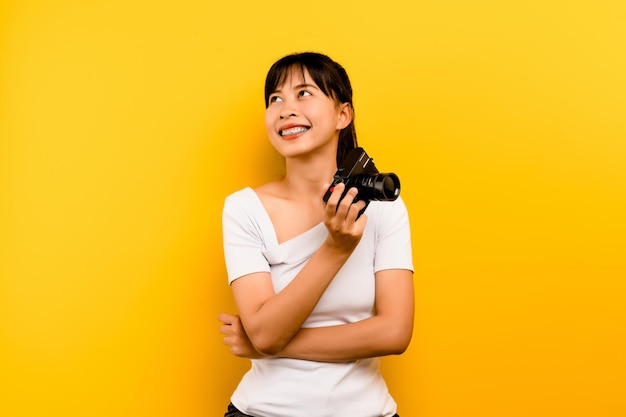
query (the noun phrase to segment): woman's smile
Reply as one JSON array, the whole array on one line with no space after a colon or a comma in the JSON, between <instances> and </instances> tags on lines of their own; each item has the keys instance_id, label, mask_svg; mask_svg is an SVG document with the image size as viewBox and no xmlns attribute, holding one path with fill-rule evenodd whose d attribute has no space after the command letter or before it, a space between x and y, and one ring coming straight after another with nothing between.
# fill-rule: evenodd
<instances>
[{"instance_id":1,"label":"woman's smile","mask_svg":"<svg viewBox=\"0 0 626 417\"><path fill-rule=\"evenodd\" d=\"M283 139L287 140L291 140L296 138L310 129L310 127L302 125L291 125L283 128L279 130L279 134Z\"/></svg>"}]
</instances>

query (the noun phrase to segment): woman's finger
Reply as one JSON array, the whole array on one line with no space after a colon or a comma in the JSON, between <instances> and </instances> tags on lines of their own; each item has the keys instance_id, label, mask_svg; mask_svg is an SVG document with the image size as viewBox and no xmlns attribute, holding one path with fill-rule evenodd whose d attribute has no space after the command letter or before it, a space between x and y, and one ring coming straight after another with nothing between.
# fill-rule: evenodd
<instances>
[{"instance_id":1,"label":"woman's finger","mask_svg":"<svg viewBox=\"0 0 626 417\"><path fill-rule=\"evenodd\" d=\"M337 183L333 188L330 196L326 204L326 216L333 216L336 212L338 206L342 195L345 188L345 184L341 183Z\"/></svg>"}]
</instances>

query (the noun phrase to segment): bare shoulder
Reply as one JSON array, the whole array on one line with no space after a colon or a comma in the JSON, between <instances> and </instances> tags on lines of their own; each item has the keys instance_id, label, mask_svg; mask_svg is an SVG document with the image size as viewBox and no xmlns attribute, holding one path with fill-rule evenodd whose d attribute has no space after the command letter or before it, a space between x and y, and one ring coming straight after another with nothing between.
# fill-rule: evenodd
<instances>
[{"instance_id":1,"label":"bare shoulder","mask_svg":"<svg viewBox=\"0 0 626 417\"><path fill-rule=\"evenodd\" d=\"M286 206L289 201L288 195L279 181L273 181L257 187L253 189L262 203L271 218L282 215L281 212L288 209Z\"/></svg>"},{"instance_id":2,"label":"bare shoulder","mask_svg":"<svg viewBox=\"0 0 626 417\"><path fill-rule=\"evenodd\" d=\"M284 188L279 180L275 180L261 185L254 188L253 189L257 194L261 200L268 199L274 199L283 197L284 199L285 192Z\"/></svg>"},{"instance_id":3,"label":"bare shoulder","mask_svg":"<svg viewBox=\"0 0 626 417\"><path fill-rule=\"evenodd\" d=\"M288 191L279 180L273 182L267 183L254 189L269 216L274 228L279 242L283 242L292 238L308 230L320 222L322 217L321 205L317 206L311 205L308 201L295 199L290 195Z\"/></svg>"}]
</instances>

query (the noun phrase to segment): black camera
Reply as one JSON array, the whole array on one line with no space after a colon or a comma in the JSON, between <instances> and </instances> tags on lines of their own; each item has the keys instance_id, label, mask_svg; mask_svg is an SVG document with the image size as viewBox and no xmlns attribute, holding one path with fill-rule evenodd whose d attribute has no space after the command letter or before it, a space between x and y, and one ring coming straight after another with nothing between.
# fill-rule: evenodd
<instances>
[{"instance_id":1,"label":"black camera","mask_svg":"<svg viewBox=\"0 0 626 417\"><path fill-rule=\"evenodd\" d=\"M393 201L398 198L400 191L400 181L397 175L393 173L380 173L375 166L373 159L369 157L362 147L358 147L350 151L333 177L333 181L323 198L324 202L327 202L335 186L340 183L345 183L345 189L341 198L345 196L349 188L354 187L358 188L358 193L355 202L362 200L366 202L366 206L371 201ZM364 208L359 214L360 214L366 209Z\"/></svg>"}]
</instances>

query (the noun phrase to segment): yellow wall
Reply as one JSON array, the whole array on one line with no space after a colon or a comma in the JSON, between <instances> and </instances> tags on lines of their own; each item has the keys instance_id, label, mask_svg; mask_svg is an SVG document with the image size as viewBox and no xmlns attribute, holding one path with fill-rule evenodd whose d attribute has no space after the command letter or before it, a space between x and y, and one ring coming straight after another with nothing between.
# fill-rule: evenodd
<instances>
[{"instance_id":1,"label":"yellow wall","mask_svg":"<svg viewBox=\"0 0 626 417\"><path fill-rule=\"evenodd\" d=\"M216 314L233 308L222 259L220 217L223 197L242 186L259 184L280 173L279 161L264 138L262 84L268 65L286 53L304 50L324 51L344 64L354 81L357 125L361 142L381 170L399 173L413 224L417 307L415 339L406 355L386 359L383 366L403 417L568 416L626 416L626 218L626 4L622 1L392 1L246 2L115 0L3 0L0 11L0 416L219 416L246 363L230 356L221 342Z\"/></svg>"}]
</instances>

